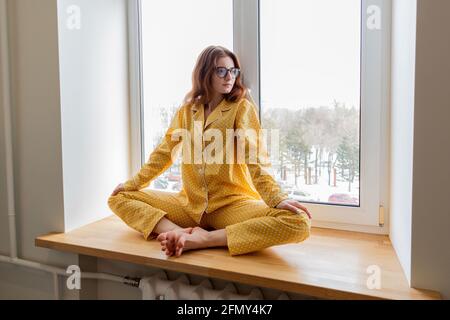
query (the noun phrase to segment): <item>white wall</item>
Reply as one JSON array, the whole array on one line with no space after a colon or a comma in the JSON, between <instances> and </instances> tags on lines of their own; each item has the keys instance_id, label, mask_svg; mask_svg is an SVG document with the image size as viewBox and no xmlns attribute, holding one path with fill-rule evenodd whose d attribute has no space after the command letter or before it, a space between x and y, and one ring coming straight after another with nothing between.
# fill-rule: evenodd
<instances>
[{"instance_id":1,"label":"white wall","mask_svg":"<svg viewBox=\"0 0 450 320\"><path fill-rule=\"evenodd\" d=\"M0 213L2 213L2 217L7 215L8 206L7 205L6 182L6 163L5 136L4 127L3 98L4 96L2 80L3 68L1 61L0 62L0 130L0 195ZM0 226L0 255L8 254L9 248L9 240L8 223L6 219L1 221ZM1 52L0 57L1 59Z\"/></svg>"},{"instance_id":2,"label":"white wall","mask_svg":"<svg viewBox=\"0 0 450 320\"><path fill-rule=\"evenodd\" d=\"M448 203L450 192L450 36L450 1L446 0L418 0L417 17L416 84L415 95L414 126L414 150L412 220L412 265L411 282L414 287L432 288L441 291L445 298L450 299L450 207Z\"/></svg>"},{"instance_id":3,"label":"white wall","mask_svg":"<svg viewBox=\"0 0 450 320\"><path fill-rule=\"evenodd\" d=\"M34 247L34 237L53 231L62 231L64 227L62 163L58 58L57 35L56 4L55 0L8 0L8 18L9 26L12 110L15 198L17 221L18 254L22 258L57 265L69 265L77 262L76 256ZM52 298L52 277L43 273L0 263L0 298ZM0 135L2 141L0 187L2 194L0 223L2 234L8 223L8 217L6 213L6 190L4 136L4 127L2 121ZM3 254L9 254L9 241L2 236L1 250Z\"/></svg>"},{"instance_id":4,"label":"white wall","mask_svg":"<svg viewBox=\"0 0 450 320\"><path fill-rule=\"evenodd\" d=\"M128 70L127 2L123 0L58 0L60 77L61 81L61 108L62 130L65 232L111 215L107 202L108 197L116 185L128 177L129 169L129 153ZM80 19L80 29L67 27L78 18ZM69 9L78 6L80 15Z\"/></svg>"},{"instance_id":5,"label":"white wall","mask_svg":"<svg viewBox=\"0 0 450 320\"><path fill-rule=\"evenodd\" d=\"M414 106L415 65L416 9L416 0L394 0L392 10L392 16L393 22L392 26L391 79L391 141L390 154L391 158L390 207L390 237L409 282L411 270L411 222L412 206L413 138Z\"/></svg>"},{"instance_id":6,"label":"white wall","mask_svg":"<svg viewBox=\"0 0 450 320\"><path fill-rule=\"evenodd\" d=\"M107 199L115 185L126 178L129 172L128 113L126 0L69 1L82 7L82 30L70 33L57 18L58 10L63 11L68 1L61 1L58 7L57 0L8 0L8 13L10 48L12 112L15 197L18 232L18 255L22 258L63 267L78 263L78 256L35 247L34 240L36 236L52 232L63 232L82 224L112 214L107 206ZM0 299L26 299L53 298L53 287L52 278L48 273L0 263ZM6 185L3 113L1 113L0 148L0 210L0 254L9 255L8 224L6 200ZM62 297L67 298L77 298L80 292L63 290ZM58 23L62 26L60 44L58 48Z\"/></svg>"},{"instance_id":7,"label":"white wall","mask_svg":"<svg viewBox=\"0 0 450 320\"><path fill-rule=\"evenodd\" d=\"M450 211L447 201L450 191L450 89L450 39L448 35L450 28L450 2L446 0L394 0L393 5L392 64L391 161L391 224L390 236L403 268L412 287L431 289L441 292L444 298L450 299L450 277L448 273L450 269Z\"/></svg>"}]
</instances>

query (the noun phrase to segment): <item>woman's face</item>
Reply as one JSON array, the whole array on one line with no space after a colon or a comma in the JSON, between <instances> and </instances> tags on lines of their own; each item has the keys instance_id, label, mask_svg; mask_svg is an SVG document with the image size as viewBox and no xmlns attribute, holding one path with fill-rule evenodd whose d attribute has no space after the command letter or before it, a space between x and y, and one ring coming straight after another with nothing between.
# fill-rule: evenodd
<instances>
[{"instance_id":1,"label":"woman's face","mask_svg":"<svg viewBox=\"0 0 450 320\"><path fill-rule=\"evenodd\" d=\"M227 72L224 78L220 78L216 72L217 71L215 71L212 77L212 85L215 91L221 94L226 94L230 93L235 83L235 79L232 75L231 72ZM223 67L229 69L234 68L235 66L233 61L232 58L228 57L223 57L218 60L216 68L217 67Z\"/></svg>"}]
</instances>

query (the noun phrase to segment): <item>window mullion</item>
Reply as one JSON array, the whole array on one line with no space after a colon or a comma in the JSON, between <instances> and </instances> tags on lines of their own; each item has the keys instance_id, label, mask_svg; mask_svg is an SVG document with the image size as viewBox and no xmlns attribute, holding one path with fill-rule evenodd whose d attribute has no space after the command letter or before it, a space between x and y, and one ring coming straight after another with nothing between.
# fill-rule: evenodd
<instances>
[{"instance_id":1,"label":"window mullion","mask_svg":"<svg viewBox=\"0 0 450 320\"><path fill-rule=\"evenodd\" d=\"M260 81L259 77L260 73L259 44L259 0L233 0L234 28L234 51L239 58L243 68L243 78L245 85L249 87L251 95L254 101L260 106Z\"/></svg>"},{"instance_id":2,"label":"window mullion","mask_svg":"<svg viewBox=\"0 0 450 320\"><path fill-rule=\"evenodd\" d=\"M128 5L129 37L129 89L130 93L129 97L130 109L130 174L139 171L144 162L144 158L143 119L144 121L143 108L142 81L142 52L141 29L141 0L129 0Z\"/></svg>"}]
</instances>

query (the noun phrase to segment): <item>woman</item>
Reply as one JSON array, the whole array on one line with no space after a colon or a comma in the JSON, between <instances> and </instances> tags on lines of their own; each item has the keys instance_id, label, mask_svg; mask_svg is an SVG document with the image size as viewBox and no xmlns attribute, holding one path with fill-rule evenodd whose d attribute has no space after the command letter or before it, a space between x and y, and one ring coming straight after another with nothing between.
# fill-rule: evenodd
<instances>
[{"instance_id":1,"label":"woman","mask_svg":"<svg viewBox=\"0 0 450 320\"><path fill-rule=\"evenodd\" d=\"M151 154L147 162L136 175L126 182L117 186L108 200L109 207L129 226L142 233L145 239L157 238L167 256L179 256L187 250L223 246L227 247L231 255L245 254L275 245L304 241L310 235L311 216L307 209L296 201L288 198L266 169L271 166L248 161L250 147L254 146L255 139L244 137L245 147L245 162L236 162L234 152L236 148L226 150L229 161L209 161L206 156L213 157L210 146L223 147L223 139L230 130L261 130L255 105L244 97L248 92L241 79L240 64L235 54L221 46L208 46L199 56L192 77L193 87L176 113L162 141ZM183 136L182 189L178 194L154 190L142 190L173 164L175 151L180 144L178 133L183 130L188 133ZM200 151L200 157L192 161L192 152L186 152L185 147ZM194 140L200 135L200 145ZM239 135L233 135L233 142ZM215 132L214 139L209 136Z\"/></svg>"}]
</instances>

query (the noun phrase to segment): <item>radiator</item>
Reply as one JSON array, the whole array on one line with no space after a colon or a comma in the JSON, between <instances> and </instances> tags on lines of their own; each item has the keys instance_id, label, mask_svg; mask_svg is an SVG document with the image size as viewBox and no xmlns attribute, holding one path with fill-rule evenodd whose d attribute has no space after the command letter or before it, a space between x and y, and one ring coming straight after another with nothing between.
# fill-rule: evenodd
<instances>
[{"instance_id":1,"label":"radiator","mask_svg":"<svg viewBox=\"0 0 450 320\"><path fill-rule=\"evenodd\" d=\"M175 280L169 280L165 272L161 271L149 277L142 278L139 283L139 287L142 292L142 296L143 300L228 300L264 300L263 294L259 288L255 288L247 295L242 295L238 293L236 286L232 283L228 283L224 289L220 290L215 290L210 280L206 279L197 285L191 285L188 277L184 274L180 276ZM277 300L290 300L286 293L281 293Z\"/></svg>"}]
</instances>

